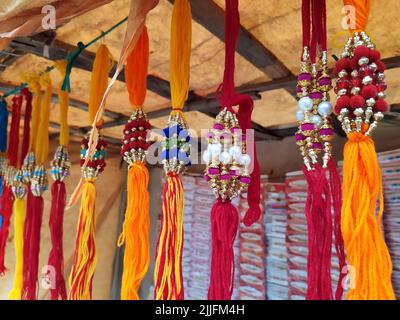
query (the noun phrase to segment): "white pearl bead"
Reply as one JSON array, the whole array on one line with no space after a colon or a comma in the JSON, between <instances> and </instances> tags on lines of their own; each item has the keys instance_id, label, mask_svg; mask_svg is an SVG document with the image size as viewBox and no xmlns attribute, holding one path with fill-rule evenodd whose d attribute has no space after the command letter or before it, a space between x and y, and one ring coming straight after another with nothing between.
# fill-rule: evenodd
<instances>
[{"instance_id":1,"label":"white pearl bead","mask_svg":"<svg viewBox=\"0 0 400 320\"><path fill-rule=\"evenodd\" d=\"M236 160L241 156L241 148L239 146L233 145L235 146L231 146L229 150L229 154Z\"/></svg>"},{"instance_id":2,"label":"white pearl bead","mask_svg":"<svg viewBox=\"0 0 400 320\"><path fill-rule=\"evenodd\" d=\"M302 122L304 119L305 118L304 113L302 110L297 110L296 113L296 118L298 122Z\"/></svg>"},{"instance_id":3,"label":"white pearl bead","mask_svg":"<svg viewBox=\"0 0 400 320\"><path fill-rule=\"evenodd\" d=\"M243 166L248 166L250 164L251 160L250 156L247 154L243 154L240 159L240 164L245 165Z\"/></svg>"},{"instance_id":4,"label":"white pearl bead","mask_svg":"<svg viewBox=\"0 0 400 320\"><path fill-rule=\"evenodd\" d=\"M226 165L230 163L231 161L231 156L228 151L224 151L220 154L219 158L220 162Z\"/></svg>"},{"instance_id":5,"label":"white pearl bead","mask_svg":"<svg viewBox=\"0 0 400 320\"><path fill-rule=\"evenodd\" d=\"M315 126L319 128L322 124L322 118L318 115L312 115L311 117L310 115L310 120Z\"/></svg>"},{"instance_id":6,"label":"white pearl bead","mask_svg":"<svg viewBox=\"0 0 400 320\"><path fill-rule=\"evenodd\" d=\"M322 116L328 116L332 113L333 109L332 104L326 101L322 101L318 106L318 113Z\"/></svg>"},{"instance_id":7,"label":"white pearl bead","mask_svg":"<svg viewBox=\"0 0 400 320\"><path fill-rule=\"evenodd\" d=\"M204 162L208 164L209 162L210 164L211 158L211 153L209 149L208 149L204 151L203 156L203 158L202 156Z\"/></svg>"},{"instance_id":8,"label":"white pearl bead","mask_svg":"<svg viewBox=\"0 0 400 320\"><path fill-rule=\"evenodd\" d=\"M313 107L313 102L311 98L307 97L303 97L298 101L298 105L299 109L303 111L303 112L307 111L311 111Z\"/></svg>"},{"instance_id":9,"label":"white pearl bead","mask_svg":"<svg viewBox=\"0 0 400 320\"><path fill-rule=\"evenodd\" d=\"M220 143L215 143L210 145L209 144L209 148L210 150L212 155L215 156L220 154L222 147Z\"/></svg>"}]
</instances>

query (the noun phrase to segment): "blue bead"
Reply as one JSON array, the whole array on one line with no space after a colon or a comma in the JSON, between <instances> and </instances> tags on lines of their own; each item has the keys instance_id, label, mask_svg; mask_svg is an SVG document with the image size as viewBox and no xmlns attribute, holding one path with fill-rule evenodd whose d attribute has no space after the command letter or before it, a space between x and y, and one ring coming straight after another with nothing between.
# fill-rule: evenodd
<instances>
[{"instance_id":1,"label":"blue bead","mask_svg":"<svg viewBox=\"0 0 400 320\"><path fill-rule=\"evenodd\" d=\"M174 147L173 148L169 150L169 154L170 158L178 157L178 148Z\"/></svg>"},{"instance_id":2,"label":"blue bead","mask_svg":"<svg viewBox=\"0 0 400 320\"><path fill-rule=\"evenodd\" d=\"M169 128L167 127L163 129L164 136L167 138L169 138Z\"/></svg>"},{"instance_id":3,"label":"blue bead","mask_svg":"<svg viewBox=\"0 0 400 320\"><path fill-rule=\"evenodd\" d=\"M161 160L168 160L169 158L169 151L167 150L163 150L160 155Z\"/></svg>"}]
</instances>

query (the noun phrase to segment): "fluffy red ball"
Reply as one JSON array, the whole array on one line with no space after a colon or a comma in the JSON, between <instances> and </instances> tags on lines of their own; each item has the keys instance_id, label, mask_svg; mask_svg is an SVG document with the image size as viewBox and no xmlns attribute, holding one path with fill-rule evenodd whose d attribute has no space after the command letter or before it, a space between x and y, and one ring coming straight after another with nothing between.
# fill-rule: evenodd
<instances>
[{"instance_id":1,"label":"fluffy red ball","mask_svg":"<svg viewBox=\"0 0 400 320\"><path fill-rule=\"evenodd\" d=\"M370 62L375 62L379 60L380 60L380 52L376 50L371 49L369 53L369 56Z\"/></svg>"},{"instance_id":2,"label":"fluffy red ball","mask_svg":"<svg viewBox=\"0 0 400 320\"><path fill-rule=\"evenodd\" d=\"M389 107L388 103L383 99L378 99L373 109L374 109L375 112L381 111L379 112L384 112L388 111Z\"/></svg>"},{"instance_id":3,"label":"fluffy red ball","mask_svg":"<svg viewBox=\"0 0 400 320\"><path fill-rule=\"evenodd\" d=\"M365 99L360 95L355 95L350 98L350 106L353 110L357 108L363 107L365 104Z\"/></svg>"},{"instance_id":4,"label":"fluffy red ball","mask_svg":"<svg viewBox=\"0 0 400 320\"><path fill-rule=\"evenodd\" d=\"M350 98L347 96L342 96L337 99L336 104L334 110L335 114L339 115L342 108L348 108L350 104Z\"/></svg>"},{"instance_id":5,"label":"fluffy red ball","mask_svg":"<svg viewBox=\"0 0 400 320\"><path fill-rule=\"evenodd\" d=\"M358 61L358 59L354 58L350 60L350 67L352 70L357 69L359 68Z\"/></svg>"},{"instance_id":6,"label":"fluffy red ball","mask_svg":"<svg viewBox=\"0 0 400 320\"><path fill-rule=\"evenodd\" d=\"M340 58L335 64L334 69L334 73L337 78L339 72L343 70L349 70L351 67L350 63L350 59L346 58Z\"/></svg>"},{"instance_id":7,"label":"fluffy red ball","mask_svg":"<svg viewBox=\"0 0 400 320\"><path fill-rule=\"evenodd\" d=\"M378 92L378 91L375 85L371 84L364 86L361 91L361 94L364 99L375 98Z\"/></svg>"},{"instance_id":8,"label":"fluffy red ball","mask_svg":"<svg viewBox=\"0 0 400 320\"><path fill-rule=\"evenodd\" d=\"M386 68L385 64L380 60L379 60L374 63L376 63L378 72L384 72Z\"/></svg>"},{"instance_id":9,"label":"fluffy red ball","mask_svg":"<svg viewBox=\"0 0 400 320\"><path fill-rule=\"evenodd\" d=\"M368 47L364 46L357 46L354 51L354 59L355 57L358 61L361 57L369 57L370 49Z\"/></svg>"}]
</instances>

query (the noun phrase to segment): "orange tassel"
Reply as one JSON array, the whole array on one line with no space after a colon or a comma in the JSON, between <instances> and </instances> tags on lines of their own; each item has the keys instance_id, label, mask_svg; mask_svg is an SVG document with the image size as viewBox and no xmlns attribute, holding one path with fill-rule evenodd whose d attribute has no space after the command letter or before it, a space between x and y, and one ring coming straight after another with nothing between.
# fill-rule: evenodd
<instances>
[{"instance_id":1,"label":"orange tassel","mask_svg":"<svg viewBox=\"0 0 400 320\"><path fill-rule=\"evenodd\" d=\"M343 176L343 193L342 216L341 222L343 238L350 270L350 289L345 299L358 300L378 300L395 298L391 282L392 264L388 249L385 243L382 230L383 196L381 171L379 167L373 141L362 133L358 132L350 132L348 136L348 141L345 146L344 151ZM377 198L379 202L379 210L377 214Z\"/></svg>"}]
</instances>

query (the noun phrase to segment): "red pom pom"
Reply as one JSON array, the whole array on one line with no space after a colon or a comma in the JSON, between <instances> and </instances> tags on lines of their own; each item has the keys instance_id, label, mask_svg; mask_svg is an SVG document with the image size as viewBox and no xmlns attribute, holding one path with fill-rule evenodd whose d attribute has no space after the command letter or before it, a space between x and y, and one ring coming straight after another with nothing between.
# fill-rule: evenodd
<instances>
[{"instance_id":1,"label":"red pom pom","mask_svg":"<svg viewBox=\"0 0 400 320\"><path fill-rule=\"evenodd\" d=\"M388 111L389 107L388 103L383 99L378 99L373 109L375 113L376 112L379 112L377 111L384 112Z\"/></svg>"},{"instance_id":2,"label":"red pom pom","mask_svg":"<svg viewBox=\"0 0 400 320\"><path fill-rule=\"evenodd\" d=\"M364 46L357 46L354 51L354 58L356 58L357 62L362 57L369 57L370 49L368 47Z\"/></svg>"},{"instance_id":3,"label":"red pom pom","mask_svg":"<svg viewBox=\"0 0 400 320\"><path fill-rule=\"evenodd\" d=\"M378 92L378 91L375 85L370 84L365 86L364 86L361 91L361 94L364 99L375 98Z\"/></svg>"},{"instance_id":4,"label":"red pom pom","mask_svg":"<svg viewBox=\"0 0 400 320\"><path fill-rule=\"evenodd\" d=\"M379 60L380 60L380 52L376 50L371 49L369 53L369 56L370 62L375 62Z\"/></svg>"},{"instance_id":5,"label":"red pom pom","mask_svg":"<svg viewBox=\"0 0 400 320\"><path fill-rule=\"evenodd\" d=\"M358 61L358 59L354 58L350 60L350 66L352 70L357 69L359 68Z\"/></svg>"},{"instance_id":6,"label":"red pom pom","mask_svg":"<svg viewBox=\"0 0 400 320\"><path fill-rule=\"evenodd\" d=\"M376 63L378 72L382 72L381 73L385 71L386 67L384 63L380 60L376 61Z\"/></svg>"},{"instance_id":7,"label":"red pom pom","mask_svg":"<svg viewBox=\"0 0 400 320\"><path fill-rule=\"evenodd\" d=\"M336 77L340 71L345 70L349 70L351 68L350 59L346 58L342 58L336 62L334 70Z\"/></svg>"},{"instance_id":8,"label":"red pom pom","mask_svg":"<svg viewBox=\"0 0 400 320\"><path fill-rule=\"evenodd\" d=\"M342 108L348 108L350 104L350 98L347 96L342 96L338 98L336 102L335 109L334 107L335 114L339 115Z\"/></svg>"},{"instance_id":9,"label":"red pom pom","mask_svg":"<svg viewBox=\"0 0 400 320\"><path fill-rule=\"evenodd\" d=\"M363 107L365 103L365 99L360 95L354 95L356 96L352 96L350 100L350 105L353 110L360 107Z\"/></svg>"}]
</instances>

